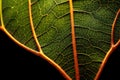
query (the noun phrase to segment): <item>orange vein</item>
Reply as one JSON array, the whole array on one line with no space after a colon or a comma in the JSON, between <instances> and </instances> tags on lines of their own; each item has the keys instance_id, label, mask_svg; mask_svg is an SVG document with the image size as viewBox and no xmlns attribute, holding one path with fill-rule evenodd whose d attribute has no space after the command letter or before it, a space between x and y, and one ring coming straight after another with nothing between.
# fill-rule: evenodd
<instances>
[{"instance_id":1,"label":"orange vein","mask_svg":"<svg viewBox=\"0 0 120 80\"><path fill-rule=\"evenodd\" d=\"M72 42L73 50L74 60L75 74L76 80L80 80L79 68L78 61L77 51L76 46L76 41L75 32L74 21L74 17L73 8L73 4L72 0L69 0L70 10L71 26L72 36Z\"/></svg>"},{"instance_id":2,"label":"orange vein","mask_svg":"<svg viewBox=\"0 0 120 80\"><path fill-rule=\"evenodd\" d=\"M113 52L117 47L118 46L120 45L120 38L116 44L114 44L114 30L117 19L120 13L120 8L116 14L115 18L112 25L111 36L111 46L105 57L102 62L102 64L101 64L99 69L94 79L95 80L99 80L100 77L104 68L106 63L107 63L108 59Z\"/></svg>"},{"instance_id":3,"label":"orange vein","mask_svg":"<svg viewBox=\"0 0 120 80\"><path fill-rule=\"evenodd\" d=\"M0 25L2 25L2 23L1 23L1 16L2 16L2 0L0 0ZM1 26L0 27L1 27Z\"/></svg>"},{"instance_id":4,"label":"orange vein","mask_svg":"<svg viewBox=\"0 0 120 80\"><path fill-rule=\"evenodd\" d=\"M29 16L31 28L33 36L33 38L34 38L39 52L42 53L43 53L40 45L36 35L33 23L32 16L31 4L32 6L31 1L32 0L28 0L29 10Z\"/></svg>"},{"instance_id":5,"label":"orange vein","mask_svg":"<svg viewBox=\"0 0 120 80\"><path fill-rule=\"evenodd\" d=\"M115 45L114 44L114 28L118 17L120 13L120 9L119 9L114 20L112 25L111 38L111 46Z\"/></svg>"},{"instance_id":6,"label":"orange vein","mask_svg":"<svg viewBox=\"0 0 120 80\"><path fill-rule=\"evenodd\" d=\"M0 0L0 23L1 27L4 27L3 19L2 10L2 0Z\"/></svg>"},{"instance_id":7,"label":"orange vein","mask_svg":"<svg viewBox=\"0 0 120 80\"><path fill-rule=\"evenodd\" d=\"M21 43L12 36L5 28L6 27L1 27L0 25L0 30L4 32L8 37L21 47L26 50L37 56L38 56L45 60L58 70L61 74L62 76L63 74L63 77L67 80L73 80L68 76L70 75L66 74L66 72L56 63L48 57L46 55L42 54L39 54L41 53L37 51L25 46L25 45Z\"/></svg>"},{"instance_id":8,"label":"orange vein","mask_svg":"<svg viewBox=\"0 0 120 80\"><path fill-rule=\"evenodd\" d=\"M33 35L34 38L36 42L38 49L40 52L41 53L43 54L39 54L33 53L41 57L47 61L52 65L58 70L60 71L60 72L63 76L64 78L65 76L66 80L73 80L67 75L69 74L65 74L67 73L57 64L52 60L45 55L43 53L40 45L37 38L34 27L32 19L32 15L31 6L32 5L31 0L28 0L29 6L29 14L30 18L29 16L30 20L30 23Z\"/></svg>"}]
</instances>

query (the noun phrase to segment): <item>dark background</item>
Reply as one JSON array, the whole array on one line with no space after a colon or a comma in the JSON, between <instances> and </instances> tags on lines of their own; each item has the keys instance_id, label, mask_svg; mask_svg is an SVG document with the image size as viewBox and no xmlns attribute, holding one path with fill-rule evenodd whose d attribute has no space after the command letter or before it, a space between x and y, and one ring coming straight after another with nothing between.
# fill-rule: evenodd
<instances>
[{"instance_id":1,"label":"dark background","mask_svg":"<svg viewBox=\"0 0 120 80\"><path fill-rule=\"evenodd\" d=\"M6 34L1 31L0 32L0 76L2 79L0 80L11 79L17 79L38 80L65 80L63 76L51 65L47 62L41 58L29 52L17 45L11 40L10 40ZM100 78L100 80L120 80L120 44L119 46L113 53L110 57L104 69Z\"/></svg>"}]
</instances>

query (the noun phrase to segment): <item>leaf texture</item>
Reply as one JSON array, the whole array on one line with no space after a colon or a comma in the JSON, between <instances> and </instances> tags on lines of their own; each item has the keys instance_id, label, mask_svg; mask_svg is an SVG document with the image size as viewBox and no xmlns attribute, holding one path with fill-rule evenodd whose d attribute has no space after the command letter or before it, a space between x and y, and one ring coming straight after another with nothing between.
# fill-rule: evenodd
<instances>
[{"instance_id":1,"label":"leaf texture","mask_svg":"<svg viewBox=\"0 0 120 80\"><path fill-rule=\"evenodd\" d=\"M110 47L111 43L111 32L112 24L114 20L116 13L120 7L120 1L118 0L31 0L18 0L20 1L14 0L3 0L2 3L2 8L3 20L5 28L13 37L21 43L34 50L42 52L56 63L74 80L79 80L79 74L81 80L93 80L96 74L103 59ZM114 30L115 31L114 35L114 39L116 43L120 38L120 18L118 18L116 26ZM75 64L75 58L77 61L78 65ZM73 67L77 67L79 71L78 71ZM75 51L75 55L73 54Z\"/></svg>"}]
</instances>

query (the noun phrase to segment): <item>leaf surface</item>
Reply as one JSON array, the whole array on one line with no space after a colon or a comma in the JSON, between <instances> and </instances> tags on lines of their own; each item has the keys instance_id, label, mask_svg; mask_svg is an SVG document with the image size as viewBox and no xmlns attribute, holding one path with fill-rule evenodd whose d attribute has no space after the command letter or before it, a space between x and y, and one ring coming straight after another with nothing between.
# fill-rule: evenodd
<instances>
[{"instance_id":1,"label":"leaf surface","mask_svg":"<svg viewBox=\"0 0 120 80\"><path fill-rule=\"evenodd\" d=\"M79 76L81 80L93 80L95 76L104 57L108 51L111 46L111 32L112 26L116 13L120 7L120 1L118 0L72 0L21 0L17 1L17 0L0 0L0 2L2 1L2 12L0 12L0 16L4 17L1 19L2 27L8 31L10 35L12 35L17 41L30 48L30 50L34 50L38 52L40 52L40 54L45 55L55 62L56 63L74 80L79 80ZM114 38L116 44L120 38L120 18L118 18L116 26L114 30Z\"/></svg>"}]
</instances>

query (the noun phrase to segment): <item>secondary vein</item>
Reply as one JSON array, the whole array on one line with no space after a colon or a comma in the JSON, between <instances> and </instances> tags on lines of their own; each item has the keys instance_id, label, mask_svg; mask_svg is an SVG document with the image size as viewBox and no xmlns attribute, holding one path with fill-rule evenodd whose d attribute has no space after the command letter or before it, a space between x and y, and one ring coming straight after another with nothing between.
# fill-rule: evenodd
<instances>
[{"instance_id":1,"label":"secondary vein","mask_svg":"<svg viewBox=\"0 0 120 80\"><path fill-rule=\"evenodd\" d=\"M28 0L29 12L29 16L31 28L33 36L34 39L37 46L39 52L42 53L43 53L41 47L37 38L37 35L36 35L33 22L32 15L31 4L32 6L31 0Z\"/></svg>"},{"instance_id":2,"label":"secondary vein","mask_svg":"<svg viewBox=\"0 0 120 80\"><path fill-rule=\"evenodd\" d=\"M106 54L103 60L97 73L94 79L94 80L98 80L100 77L104 68L106 63L107 63L108 59L111 55L117 48L120 44L120 38L116 44L114 42L114 34L115 28L114 30L115 26L115 25L117 21L118 17L120 13L120 8L116 14L115 18L112 25L111 36L111 46L109 50Z\"/></svg>"},{"instance_id":3,"label":"secondary vein","mask_svg":"<svg viewBox=\"0 0 120 80\"><path fill-rule=\"evenodd\" d=\"M1 19L2 7L2 0L0 0L0 26L1 24Z\"/></svg>"},{"instance_id":4,"label":"secondary vein","mask_svg":"<svg viewBox=\"0 0 120 80\"><path fill-rule=\"evenodd\" d=\"M0 0L0 25L3 29L4 27L3 19L2 12L2 0Z\"/></svg>"},{"instance_id":5,"label":"secondary vein","mask_svg":"<svg viewBox=\"0 0 120 80\"><path fill-rule=\"evenodd\" d=\"M76 46L76 41L75 32L74 21L74 17L73 8L73 4L72 0L69 0L70 10L70 14L71 24L72 38L72 45L73 49L74 61L75 72L75 76L76 80L80 80L79 68L78 61L77 51Z\"/></svg>"},{"instance_id":6,"label":"secondary vein","mask_svg":"<svg viewBox=\"0 0 120 80\"><path fill-rule=\"evenodd\" d=\"M114 30L118 17L120 13L120 8L116 14L115 18L112 25L111 38L111 46L115 45L114 44Z\"/></svg>"}]
</instances>

